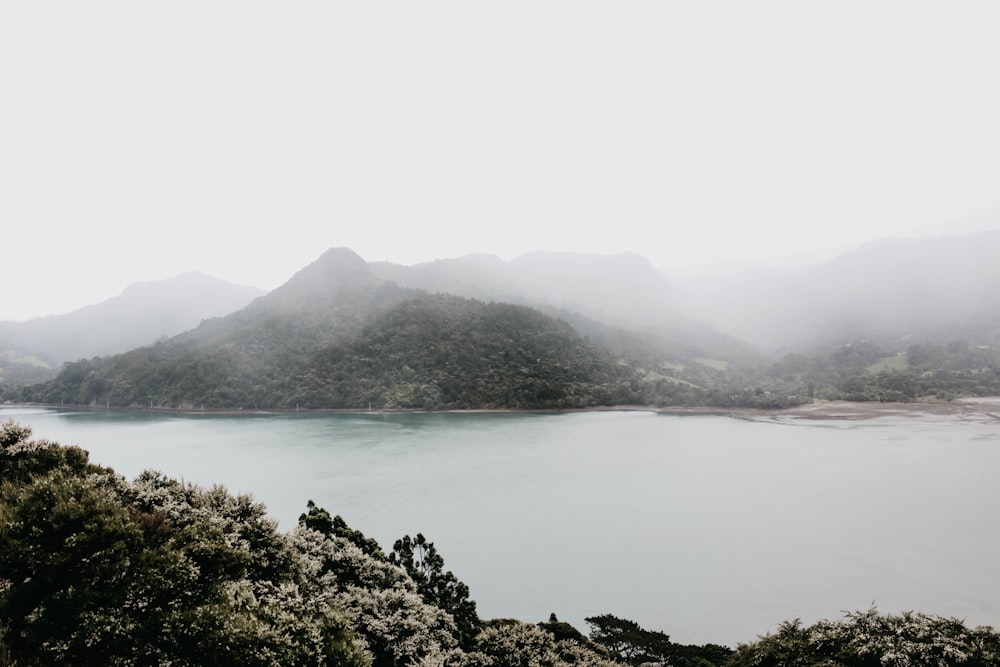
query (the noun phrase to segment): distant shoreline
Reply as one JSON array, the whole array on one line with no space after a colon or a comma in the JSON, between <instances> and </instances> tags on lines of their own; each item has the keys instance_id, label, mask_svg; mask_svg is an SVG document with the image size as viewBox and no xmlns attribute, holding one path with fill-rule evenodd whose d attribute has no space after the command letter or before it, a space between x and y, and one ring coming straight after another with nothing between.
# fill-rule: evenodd
<instances>
[{"instance_id":1,"label":"distant shoreline","mask_svg":"<svg viewBox=\"0 0 1000 667\"><path fill-rule=\"evenodd\" d=\"M784 417L796 419L827 420L845 420L854 421L895 416L915 417L952 416L983 419L1000 422L1000 397L959 398L953 401L893 402L819 401L809 404L782 409L692 407L668 407L655 410L660 414L681 415L714 415L738 418L775 418Z\"/></svg>"},{"instance_id":2,"label":"distant shoreline","mask_svg":"<svg viewBox=\"0 0 1000 667\"><path fill-rule=\"evenodd\" d=\"M940 416L955 416L1000 422L1000 397L959 398L953 401L913 402L884 402L821 401L785 409L741 408L724 408L709 406L675 406L661 407L636 405L604 406L570 409L535 409L489 408L433 410L413 409L240 409L236 408L216 409L193 409L144 407L61 405L30 403L4 403L2 407L92 411L96 412L109 410L195 416L200 415L236 416L241 415L320 415L329 414L362 415L425 414L563 414L597 412L650 412L663 415L680 416L719 416L743 419L785 418L819 420L848 420L853 421L895 416L921 417Z\"/></svg>"},{"instance_id":3,"label":"distant shoreline","mask_svg":"<svg viewBox=\"0 0 1000 667\"><path fill-rule=\"evenodd\" d=\"M554 414L594 412L658 412L662 409L652 406L625 405L619 406L595 406L584 408L562 409L482 408L429 410L417 408L353 408L271 409L213 408L203 409L148 407L134 406L60 405L37 403L1 403L0 407L12 407L59 410L140 412L187 415L312 415L335 414L358 415L431 414Z\"/></svg>"}]
</instances>

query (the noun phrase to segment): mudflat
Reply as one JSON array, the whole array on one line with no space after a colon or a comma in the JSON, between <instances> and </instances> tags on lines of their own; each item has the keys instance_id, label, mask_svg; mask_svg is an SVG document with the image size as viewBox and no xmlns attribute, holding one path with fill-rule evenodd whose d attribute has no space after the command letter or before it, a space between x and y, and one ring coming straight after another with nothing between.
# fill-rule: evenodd
<instances>
[{"instance_id":1,"label":"mudflat","mask_svg":"<svg viewBox=\"0 0 1000 667\"><path fill-rule=\"evenodd\" d=\"M665 414L712 414L748 418L778 417L823 420L861 420L895 416L904 417L951 417L979 421L1000 422L1000 397L959 398L952 401L904 402L883 402L819 401L810 404L779 410L767 410L748 408L723 409L719 408L664 408L658 411Z\"/></svg>"}]
</instances>

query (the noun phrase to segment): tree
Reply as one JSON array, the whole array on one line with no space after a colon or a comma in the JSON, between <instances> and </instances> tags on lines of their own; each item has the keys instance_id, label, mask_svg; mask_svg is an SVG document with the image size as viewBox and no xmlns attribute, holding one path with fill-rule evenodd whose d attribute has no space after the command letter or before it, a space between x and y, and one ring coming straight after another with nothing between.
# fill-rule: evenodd
<instances>
[{"instance_id":1,"label":"tree","mask_svg":"<svg viewBox=\"0 0 1000 667\"><path fill-rule=\"evenodd\" d=\"M608 649L612 655L631 664L639 664L645 662L656 662L669 663L672 653L672 645L668 635L661 632L644 630L634 621L618 618L610 613L598 616L585 618L586 623L591 627L590 639Z\"/></svg>"},{"instance_id":2,"label":"tree","mask_svg":"<svg viewBox=\"0 0 1000 667\"><path fill-rule=\"evenodd\" d=\"M333 520L328 511L317 506L311 498L307 503L307 512L300 515L298 521L299 525L319 532L327 536L332 536L334 528Z\"/></svg>"},{"instance_id":3,"label":"tree","mask_svg":"<svg viewBox=\"0 0 1000 667\"><path fill-rule=\"evenodd\" d=\"M385 559L385 555L375 539L366 537L361 531L350 528L342 517L338 515L332 517L326 509L319 507L310 499L307 504L307 513L301 514L298 520L299 525L321 533L329 537L337 537L345 539L357 546L368 555L380 559Z\"/></svg>"},{"instance_id":4,"label":"tree","mask_svg":"<svg viewBox=\"0 0 1000 667\"><path fill-rule=\"evenodd\" d=\"M429 541L419 532L414 540L408 534L393 544L393 552L389 554L389 561L409 574L416 584L417 590L426 602L447 612L453 616L458 630L457 640L464 649L473 645L480 626L475 602L471 600L468 586L463 583L450 571L444 571L444 559L438 553L433 543Z\"/></svg>"},{"instance_id":5,"label":"tree","mask_svg":"<svg viewBox=\"0 0 1000 667\"><path fill-rule=\"evenodd\" d=\"M0 427L0 463L6 476L0 487L0 664L33 665L64 664L153 664L202 665L342 664L363 667L369 660L330 595L305 595L302 576L287 540L274 531L274 523L249 496L232 496L221 487L205 490L148 472L132 485L112 472L87 463L85 452L45 442L28 441L29 429L8 423Z\"/></svg>"},{"instance_id":6,"label":"tree","mask_svg":"<svg viewBox=\"0 0 1000 667\"><path fill-rule=\"evenodd\" d=\"M87 452L77 447L66 447L44 440L31 440L32 429L9 419L0 424L0 479L9 483L25 483L34 477L59 469L81 473L88 470L100 470L96 467L89 463Z\"/></svg>"},{"instance_id":7,"label":"tree","mask_svg":"<svg viewBox=\"0 0 1000 667\"><path fill-rule=\"evenodd\" d=\"M0 510L0 571L10 583L0 598L0 616L7 625L7 641L13 655L28 664L51 662L64 664L109 663L128 656L123 654L135 627L134 619L127 618L127 592L140 564L142 533L109 489L98 480L53 474L5 493Z\"/></svg>"},{"instance_id":8,"label":"tree","mask_svg":"<svg viewBox=\"0 0 1000 667\"><path fill-rule=\"evenodd\" d=\"M713 644L697 645L684 645L671 642L669 636L659 631L645 630L633 621L619 618L609 614L584 619L591 628L590 639L609 650L612 656L630 664L655 663L696 667L705 666L721 665L733 651L727 647Z\"/></svg>"},{"instance_id":9,"label":"tree","mask_svg":"<svg viewBox=\"0 0 1000 667\"><path fill-rule=\"evenodd\" d=\"M924 614L908 612L898 615L882 614L873 608L865 612L850 612L840 621L825 620L804 628L798 620L781 624L776 633L765 635L755 642L739 645L727 663L727 667L761 667L789 665L813 666L856 665L860 667L894 667L962 665L966 667L985 667L1000 664L1000 636L991 628L967 628L962 621Z\"/></svg>"}]
</instances>

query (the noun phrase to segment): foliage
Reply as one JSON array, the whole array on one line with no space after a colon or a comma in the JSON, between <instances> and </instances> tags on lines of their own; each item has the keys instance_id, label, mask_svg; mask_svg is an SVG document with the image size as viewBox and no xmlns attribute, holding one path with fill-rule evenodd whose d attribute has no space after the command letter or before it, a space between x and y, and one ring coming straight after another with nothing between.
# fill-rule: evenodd
<instances>
[{"instance_id":1,"label":"foliage","mask_svg":"<svg viewBox=\"0 0 1000 667\"><path fill-rule=\"evenodd\" d=\"M319 507L310 499L307 504L307 512L299 516L299 525L319 532L329 537L337 537L342 538L354 544L369 556L380 559L384 559L385 555L375 539L365 537L362 532L350 528L342 517L338 515L331 517L328 511Z\"/></svg>"},{"instance_id":2,"label":"foliage","mask_svg":"<svg viewBox=\"0 0 1000 667\"><path fill-rule=\"evenodd\" d=\"M5 480L0 491L0 623L4 628L4 643L13 664L221 664L262 665L328 662L363 666L368 660L342 613L326 597L302 595L301 579L286 541L263 514L263 507L244 496L232 497L219 486L207 491L147 472L132 485L107 470L88 464L78 451L67 447L61 457L57 445L27 441L31 431L7 422L1 431L5 465L14 460L16 475Z\"/></svg>"},{"instance_id":3,"label":"foliage","mask_svg":"<svg viewBox=\"0 0 1000 667\"><path fill-rule=\"evenodd\" d=\"M874 607L865 612L850 612L840 621L822 621L804 628L798 620L781 624L776 633L765 635L755 642L738 646L727 663L727 667L760 667L790 665L836 667L948 667L955 665L982 667L1000 664L1000 636L990 628L967 628L961 620L910 612L897 615L881 614Z\"/></svg>"},{"instance_id":4,"label":"foliage","mask_svg":"<svg viewBox=\"0 0 1000 667\"><path fill-rule=\"evenodd\" d=\"M457 649L458 630L451 615L444 610L424 600L412 578L381 555L373 556L357 545L354 540L310 528L303 523L290 536L290 544L297 560L307 590L316 595L329 596L346 615L353 629L363 641L375 664L391 666L406 664ZM310 508L316 514L323 511L314 505Z\"/></svg>"},{"instance_id":5,"label":"foliage","mask_svg":"<svg viewBox=\"0 0 1000 667\"><path fill-rule=\"evenodd\" d=\"M585 618L591 629L590 640L606 648L612 656L625 663L635 665L647 663L658 663L668 665L710 666L721 665L731 652L729 648L715 644L697 645L682 645L671 642L669 636L662 632L643 629L638 623L609 614Z\"/></svg>"},{"instance_id":6,"label":"foliage","mask_svg":"<svg viewBox=\"0 0 1000 667\"><path fill-rule=\"evenodd\" d=\"M575 665L579 667L611 667L615 663L586 644L573 639L558 639L550 632L538 626L512 620L510 621L489 623L476 638L476 651L485 657L483 664L493 667L560 667L564 665Z\"/></svg>"},{"instance_id":7,"label":"foliage","mask_svg":"<svg viewBox=\"0 0 1000 667\"><path fill-rule=\"evenodd\" d=\"M92 469L86 452L78 447L69 447L43 440L30 440L31 428L8 419L0 425L0 479L10 483L25 483L37 476L60 469L80 474Z\"/></svg>"},{"instance_id":8,"label":"foliage","mask_svg":"<svg viewBox=\"0 0 1000 667\"><path fill-rule=\"evenodd\" d=\"M987 396L1000 394L1000 349L994 344L974 344L967 341L953 341L945 345L927 344L911 344L900 350L866 340L839 345L827 354L789 354L773 365L768 373L772 378L789 384L809 387L808 394L823 398L858 401L911 401L929 398L947 400L960 396Z\"/></svg>"},{"instance_id":9,"label":"foliage","mask_svg":"<svg viewBox=\"0 0 1000 667\"><path fill-rule=\"evenodd\" d=\"M644 630L634 621L619 618L611 614L605 614L584 619L591 628L590 639L608 649L612 655L629 664L640 664L646 662L668 663L672 655L670 637L661 632Z\"/></svg>"},{"instance_id":10,"label":"foliage","mask_svg":"<svg viewBox=\"0 0 1000 667\"><path fill-rule=\"evenodd\" d=\"M43 403L187 408L358 409L374 406L391 409L496 408L567 408L642 402L641 379L635 368L618 363L610 354L585 342L565 323L523 306L485 303L443 295L394 294L388 303L379 302L380 291L358 304L350 325L324 327L316 313L291 315L283 319L249 309L162 343L105 359L95 358L66 364L55 381L21 390L20 399Z\"/></svg>"},{"instance_id":11,"label":"foliage","mask_svg":"<svg viewBox=\"0 0 1000 667\"><path fill-rule=\"evenodd\" d=\"M454 619L457 629L456 639L463 648L471 648L480 629L480 623L475 602L471 600L468 586L463 583L450 571L444 571L444 560L438 553L433 543L429 541L419 532L414 540L408 535L394 542L393 551L389 555L389 562L404 570L416 584L417 590L428 604L434 605L448 612Z\"/></svg>"}]
</instances>

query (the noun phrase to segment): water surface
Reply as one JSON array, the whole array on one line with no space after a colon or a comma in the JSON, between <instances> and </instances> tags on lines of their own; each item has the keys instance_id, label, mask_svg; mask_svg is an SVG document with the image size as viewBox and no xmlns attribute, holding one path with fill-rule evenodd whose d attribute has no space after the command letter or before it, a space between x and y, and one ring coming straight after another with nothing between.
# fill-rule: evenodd
<instances>
[{"instance_id":1,"label":"water surface","mask_svg":"<svg viewBox=\"0 0 1000 667\"><path fill-rule=\"evenodd\" d=\"M995 422L912 416L856 421L757 421L708 416L667 416L641 412L604 412L563 414L249 415L178 415L105 411L75 412L3 408L0 413L32 426L34 435L86 448L93 459L131 478L147 467L203 485L221 483L234 492L251 492L287 530L311 498L388 548L401 535L422 532L436 544L450 570L469 585L482 616L543 620L552 612L586 632L583 617L608 612L669 633L675 641L737 644L774 629L779 622L798 617L807 623L876 604L884 612L915 610L963 618L970 624L1000 625L1000 531L996 531L1000 497L1000 426Z\"/></svg>"}]
</instances>

